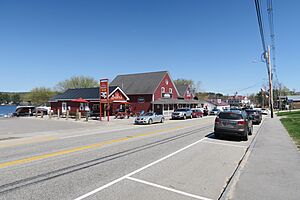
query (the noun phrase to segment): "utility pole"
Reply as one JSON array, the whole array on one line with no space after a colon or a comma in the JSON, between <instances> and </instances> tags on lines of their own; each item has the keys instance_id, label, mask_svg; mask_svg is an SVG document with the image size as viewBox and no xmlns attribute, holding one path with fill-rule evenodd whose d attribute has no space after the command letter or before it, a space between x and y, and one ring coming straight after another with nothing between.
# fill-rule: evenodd
<instances>
[{"instance_id":1,"label":"utility pole","mask_svg":"<svg viewBox=\"0 0 300 200\"><path fill-rule=\"evenodd\" d=\"M270 56L270 46L268 46L268 49L266 53L265 52L265 57L268 70L269 82L269 102L271 113L271 117L272 119L274 114L273 101L273 94L272 77L272 68Z\"/></svg>"},{"instance_id":2,"label":"utility pole","mask_svg":"<svg viewBox=\"0 0 300 200\"><path fill-rule=\"evenodd\" d=\"M264 97L265 99L264 91L265 90L261 89L262 103L262 108L264 108Z\"/></svg>"}]
</instances>

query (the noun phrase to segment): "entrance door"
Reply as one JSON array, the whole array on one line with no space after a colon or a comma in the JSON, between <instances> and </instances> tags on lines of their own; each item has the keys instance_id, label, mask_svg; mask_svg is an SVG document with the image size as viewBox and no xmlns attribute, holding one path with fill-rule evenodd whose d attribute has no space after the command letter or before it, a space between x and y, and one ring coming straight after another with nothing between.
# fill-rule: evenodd
<instances>
[{"instance_id":1,"label":"entrance door","mask_svg":"<svg viewBox=\"0 0 300 200\"><path fill-rule=\"evenodd\" d=\"M67 103L66 102L62 102L62 113L66 113L67 109Z\"/></svg>"}]
</instances>

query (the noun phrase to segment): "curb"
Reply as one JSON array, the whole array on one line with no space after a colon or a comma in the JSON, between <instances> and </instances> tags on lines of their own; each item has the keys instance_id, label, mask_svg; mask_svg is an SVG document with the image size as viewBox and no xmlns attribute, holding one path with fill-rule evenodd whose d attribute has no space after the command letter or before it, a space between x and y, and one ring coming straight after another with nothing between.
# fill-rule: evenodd
<instances>
[{"instance_id":1,"label":"curb","mask_svg":"<svg viewBox=\"0 0 300 200\"><path fill-rule=\"evenodd\" d=\"M260 133L266 119L263 119L261 125L258 130L257 133L251 142L249 146L246 150L244 154L240 160L237 166L232 175L229 179L226 186L224 187L223 191L219 197L218 200L228 200L232 199L232 195L234 191L235 187L235 186L239 180L239 178L246 164L249 157L255 146L256 142L257 139Z\"/></svg>"}]
</instances>

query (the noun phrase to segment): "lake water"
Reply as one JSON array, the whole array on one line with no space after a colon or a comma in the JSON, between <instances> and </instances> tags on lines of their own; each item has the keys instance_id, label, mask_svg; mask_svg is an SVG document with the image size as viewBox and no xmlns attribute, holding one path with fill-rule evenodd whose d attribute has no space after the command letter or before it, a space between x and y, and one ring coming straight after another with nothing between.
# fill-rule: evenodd
<instances>
[{"instance_id":1,"label":"lake water","mask_svg":"<svg viewBox=\"0 0 300 200\"><path fill-rule=\"evenodd\" d=\"M6 105L4 106L0 105L0 117L4 117L3 116L8 114L11 113L15 112L16 108L16 106L12 105Z\"/></svg>"}]
</instances>

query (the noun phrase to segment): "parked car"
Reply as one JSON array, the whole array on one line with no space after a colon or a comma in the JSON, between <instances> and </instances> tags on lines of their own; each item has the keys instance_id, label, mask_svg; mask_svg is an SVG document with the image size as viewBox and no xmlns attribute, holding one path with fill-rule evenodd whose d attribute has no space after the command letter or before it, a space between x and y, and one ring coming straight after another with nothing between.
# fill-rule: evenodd
<instances>
[{"instance_id":1,"label":"parked car","mask_svg":"<svg viewBox=\"0 0 300 200\"><path fill-rule=\"evenodd\" d=\"M253 118L252 122L256 124L260 124L262 120L262 115L260 111L258 110L250 109L246 109L248 110L245 110L250 117L250 115L254 117Z\"/></svg>"},{"instance_id":2,"label":"parked car","mask_svg":"<svg viewBox=\"0 0 300 200\"><path fill-rule=\"evenodd\" d=\"M253 131L252 118L253 120L252 116L248 116L246 112L244 111L232 110L234 111L223 111L219 113L215 120L214 130L214 134L216 138L220 137L222 135L236 135L240 136L242 140L247 141L248 139L248 135L251 135Z\"/></svg>"},{"instance_id":3,"label":"parked car","mask_svg":"<svg viewBox=\"0 0 300 200\"><path fill-rule=\"evenodd\" d=\"M192 113L192 118L196 118L203 117L203 111L199 108L193 108L191 109Z\"/></svg>"},{"instance_id":4,"label":"parked car","mask_svg":"<svg viewBox=\"0 0 300 200\"><path fill-rule=\"evenodd\" d=\"M220 111L220 109L215 108L211 110L209 114L212 115L218 115L218 114Z\"/></svg>"},{"instance_id":5,"label":"parked car","mask_svg":"<svg viewBox=\"0 0 300 200\"><path fill-rule=\"evenodd\" d=\"M262 107L261 112L263 115L268 115L270 111L268 109L263 108Z\"/></svg>"},{"instance_id":6,"label":"parked car","mask_svg":"<svg viewBox=\"0 0 300 200\"><path fill-rule=\"evenodd\" d=\"M154 113L155 112L147 112L135 118L135 124L146 124L159 123L163 123L165 119L163 115Z\"/></svg>"},{"instance_id":7,"label":"parked car","mask_svg":"<svg viewBox=\"0 0 300 200\"><path fill-rule=\"evenodd\" d=\"M203 109L203 116L208 116L209 114L209 110L207 109Z\"/></svg>"},{"instance_id":8,"label":"parked car","mask_svg":"<svg viewBox=\"0 0 300 200\"><path fill-rule=\"evenodd\" d=\"M171 119L183 119L192 118L192 113L191 109L187 108L180 108L178 109L177 109L173 112L171 117L173 118Z\"/></svg>"}]
</instances>

